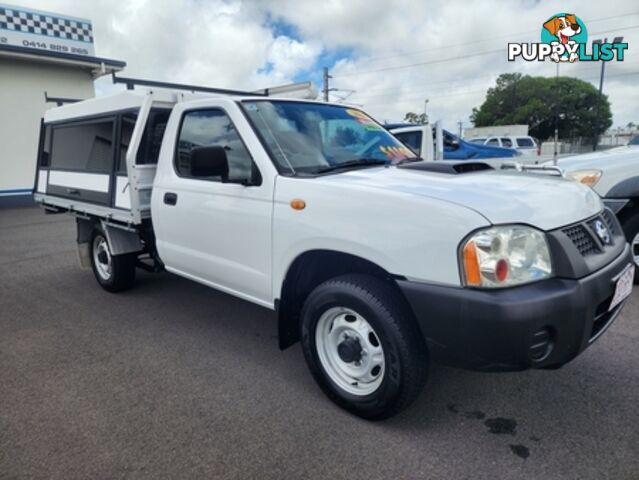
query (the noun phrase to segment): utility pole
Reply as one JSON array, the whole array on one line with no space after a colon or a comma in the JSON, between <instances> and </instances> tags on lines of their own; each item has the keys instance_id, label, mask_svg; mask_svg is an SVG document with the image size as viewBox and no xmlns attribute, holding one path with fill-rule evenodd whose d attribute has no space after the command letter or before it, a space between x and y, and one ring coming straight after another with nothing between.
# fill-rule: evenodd
<instances>
[{"instance_id":1,"label":"utility pole","mask_svg":"<svg viewBox=\"0 0 639 480\"><path fill-rule=\"evenodd\" d=\"M462 129L463 123L461 120L458 122L459 130L459 138L462 138Z\"/></svg>"},{"instance_id":2,"label":"utility pole","mask_svg":"<svg viewBox=\"0 0 639 480\"><path fill-rule=\"evenodd\" d=\"M558 102L557 94L559 71L559 62L557 62L556 67L556 83L557 83L555 91L555 100L554 98L555 106L555 119L554 140L554 144L553 165L557 166L558 162L558 125L559 121Z\"/></svg>"},{"instance_id":3,"label":"utility pole","mask_svg":"<svg viewBox=\"0 0 639 480\"><path fill-rule=\"evenodd\" d=\"M329 100L329 90L330 92L329 83L329 79L333 78L329 75L329 72L328 67L324 67L323 70L323 100L326 102L330 101Z\"/></svg>"},{"instance_id":4,"label":"utility pole","mask_svg":"<svg viewBox=\"0 0 639 480\"><path fill-rule=\"evenodd\" d=\"M599 128L600 122L599 123L600 106L602 95L605 67L606 62L600 60L601 66L600 78L598 94L597 103L595 107L595 120L593 136L593 151L596 151L598 143L599 132ZM601 44L602 40L598 39L593 41L593 45L597 43ZM602 41L607 44L607 37Z\"/></svg>"},{"instance_id":5,"label":"utility pole","mask_svg":"<svg viewBox=\"0 0 639 480\"><path fill-rule=\"evenodd\" d=\"M593 151L596 151L598 144L599 137L600 117L600 105L602 101L603 82L604 82L605 67L606 61L600 60L601 64L600 81L599 83L598 98L595 111L595 118L593 146ZM615 37L612 43L623 43L623 36L619 37ZM593 41L593 47L596 43L601 44L602 40L598 39ZM603 43L607 43L607 38L603 39Z\"/></svg>"}]
</instances>

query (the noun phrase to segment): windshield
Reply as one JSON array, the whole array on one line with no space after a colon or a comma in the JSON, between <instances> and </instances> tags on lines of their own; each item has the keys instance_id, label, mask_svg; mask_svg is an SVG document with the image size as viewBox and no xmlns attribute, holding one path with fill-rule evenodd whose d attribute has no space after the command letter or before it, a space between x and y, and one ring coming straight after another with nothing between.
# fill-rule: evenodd
<instances>
[{"instance_id":1,"label":"windshield","mask_svg":"<svg viewBox=\"0 0 639 480\"><path fill-rule=\"evenodd\" d=\"M342 168L355 168L368 165L397 163L407 159L417 159L416 155L377 123L360 110L338 106L303 102L252 100L243 102L244 109L265 143L279 171L283 173L294 174L305 173L309 174L321 173Z\"/></svg>"}]
</instances>

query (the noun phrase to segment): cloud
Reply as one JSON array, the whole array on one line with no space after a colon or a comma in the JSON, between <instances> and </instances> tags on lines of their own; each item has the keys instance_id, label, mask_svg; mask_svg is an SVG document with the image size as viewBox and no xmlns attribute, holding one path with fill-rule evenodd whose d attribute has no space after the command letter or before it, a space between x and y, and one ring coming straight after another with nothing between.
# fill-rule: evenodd
<instances>
[{"instance_id":1,"label":"cloud","mask_svg":"<svg viewBox=\"0 0 639 480\"><path fill-rule=\"evenodd\" d=\"M329 66L333 77L331 86L345 90L333 93L333 99L348 96L348 101L361 105L379 119L400 120L407 111L422 111L427 98L430 118L440 118L451 130L460 119L467 124L472 108L481 104L487 91L500 73L511 72L550 76L555 75L555 65L550 63L506 62L506 46L508 42L538 41L542 22L557 12L549 2L492 0L469 2L438 0L423 2L400 0L390 3L384 0L326 0L322 2L301 2L297 0L228 1L222 0L98 0L87 2L72 0L15 0L22 5L90 18L93 22L98 55L128 61L126 75L239 89L262 87L309 77L317 81L321 78L321 67ZM637 10L635 0L609 0L604 3L567 0L560 7L575 13L585 21L592 38L623 35L630 45L625 62L614 62L607 65L604 92L609 96L616 125L639 121L639 114L633 106L639 104L639 89L635 88L639 67L636 49L639 43L639 14L623 15ZM585 64L561 65L560 75L574 75L598 85L599 65ZM98 93L112 90L108 79L98 81ZM349 96L343 91L356 90Z\"/></svg>"}]
</instances>

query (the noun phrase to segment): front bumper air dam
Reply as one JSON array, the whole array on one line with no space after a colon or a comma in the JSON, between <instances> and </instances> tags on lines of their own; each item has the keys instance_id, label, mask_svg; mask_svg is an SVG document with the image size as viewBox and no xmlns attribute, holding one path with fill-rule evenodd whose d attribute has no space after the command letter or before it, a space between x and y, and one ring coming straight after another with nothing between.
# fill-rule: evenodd
<instances>
[{"instance_id":1,"label":"front bumper air dam","mask_svg":"<svg viewBox=\"0 0 639 480\"><path fill-rule=\"evenodd\" d=\"M623 307L624 301L609 313L608 309L614 293L616 279L633 260L627 244L622 253L608 265L581 279L554 278L522 286L503 289L486 290L432 285L402 280L398 284L413 310L434 360L468 369L490 371L513 371L531 368L556 368L570 361L597 339L612 323Z\"/></svg>"}]
</instances>

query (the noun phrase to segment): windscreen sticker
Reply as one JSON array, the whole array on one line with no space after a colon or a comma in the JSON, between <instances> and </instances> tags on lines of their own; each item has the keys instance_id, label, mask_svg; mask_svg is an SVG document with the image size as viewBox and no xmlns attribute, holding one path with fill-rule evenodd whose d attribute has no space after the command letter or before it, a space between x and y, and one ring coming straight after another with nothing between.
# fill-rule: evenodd
<instances>
[{"instance_id":1,"label":"windscreen sticker","mask_svg":"<svg viewBox=\"0 0 639 480\"><path fill-rule=\"evenodd\" d=\"M402 146L380 146L379 148L381 152L385 154L388 159L392 162L398 162L407 158L414 158L415 156L411 150L406 147Z\"/></svg>"},{"instance_id":2,"label":"windscreen sticker","mask_svg":"<svg viewBox=\"0 0 639 480\"><path fill-rule=\"evenodd\" d=\"M370 130L384 130L384 128L379 125L372 119L364 113L358 110L354 109L347 109L346 113L355 118L365 129Z\"/></svg>"}]
</instances>

